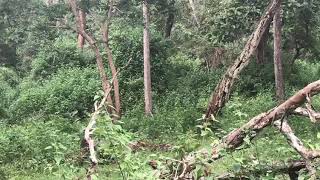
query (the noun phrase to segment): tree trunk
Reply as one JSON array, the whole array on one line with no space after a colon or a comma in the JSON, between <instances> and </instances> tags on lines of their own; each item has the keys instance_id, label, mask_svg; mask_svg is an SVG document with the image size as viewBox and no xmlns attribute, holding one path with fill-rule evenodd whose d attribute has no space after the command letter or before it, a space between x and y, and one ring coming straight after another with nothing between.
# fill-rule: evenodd
<instances>
[{"instance_id":1,"label":"tree trunk","mask_svg":"<svg viewBox=\"0 0 320 180\"><path fill-rule=\"evenodd\" d=\"M174 8L175 0L171 0L168 5L168 16L166 20L165 29L165 38L169 38L171 35L172 28L174 24L175 15Z\"/></svg>"},{"instance_id":2,"label":"tree trunk","mask_svg":"<svg viewBox=\"0 0 320 180\"><path fill-rule=\"evenodd\" d=\"M281 55L281 30L282 26L281 21L281 4L280 2L275 13L273 22L274 34L274 70L275 76L276 94L277 100L280 102L284 100L285 98L284 82L283 71L283 67Z\"/></svg>"},{"instance_id":3,"label":"tree trunk","mask_svg":"<svg viewBox=\"0 0 320 180\"><path fill-rule=\"evenodd\" d=\"M233 65L229 67L227 71L224 75L222 79L216 87L212 95L211 99L209 103L205 117L209 118L211 114L216 115L221 109L224 105L229 99L231 93L231 89L240 72L249 64L250 58L257 48L263 35L271 22L275 12L276 7L279 3L279 0L273 0L269 6L264 16L262 16L258 25L256 29L250 37L247 43L239 57L235 61Z\"/></svg>"},{"instance_id":4,"label":"tree trunk","mask_svg":"<svg viewBox=\"0 0 320 180\"><path fill-rule=\"evenodd\" d=\"M79 21L81 28L82 29L86 29L86 14L84 10L80 9L79 10ZM78 34L78 48L83 49L85 41L84 37L79 33Z\"/></svg>"},{"instance_id":5,"label":"tree trunk","mask_svg":"<svg viewBox=\"0 0 320 180\"><path fill-rule=\"evenodd\" d=\"M308 104L307 108L310 108L311 104L311 97L320 93L320 79L306 86L284 102L278 106L256 116L239 128L231 132L225 137L223 138L221 142L213 146L212 151L208 152L207 148L200 149L196 152L193 152L183 158L178 166L182 165L182 173L175 172L175 177L178 173L180 179L184 179L192 177L193 171L196 167L196 163L198 162L198 158L205 159L210 159L211 163L215 162L226 155L226 151L232 151L238 149L244 142L245 138L253 139L266 127L272 124L279 129L282 134L286 137L289 144L292 147L304 158L305 166L312 176L315 170L312 166L312 160L320 157L320 150L307 149L294 133L290 126L285 120L288 116L296 114L297 108L301 109L300 106L304 103ZM303 109L298 111L298 114L304 116L308 114L311 121L314 118ZM291 172L289 176L293 178L297 175L293 172ZM293 168L291 171L295 171ZM320 114L315 112L313 113Z\"/></svg>"},{"instance_id":6,"label":"tree trunk","mask_svg":"<svg viewBox=\"0 0 320 180\"><path fill-rule=\"evenodd\" d=\"M144 29L144 35L143 39L144 51L144 87L145 107L145 113L147 116L152 115L152 107L151 80L151 75L150 68L151 70L150 59L150 42L149 23L149 9L147 0L144 0L143 3L143 9Z\"/></svg>"},{"instance_id":7,"label":"tree trunk","mask_svg":"<svg viewBox=\"0 0 320 180\"><path fill-rule=\"evenodd\" d=\"M96 42L93 37L87 34L80 24L80 19L79 14L77 9L78 9L77 5L75 0L68 0L71 7L76 20L76 24L78 33L81 34L84 38L89 44L92 49L95 53L96 57L96 61L97 65L101 80L102 86L104 93L105 96L107 96L107 102L109 106L113 106L113 102L110 93L107 93L110 91L111 87L105 72L102 56L101 55L98 47L96 44ZM109 113L113 114L112 113L112 108L108 108Z\"/></svg>"},{"instance_id":8,"label":"tree trunk","mask_svg":"<svg viewBox=\"0 0 320 180\"><path fill-rule=\"evenodd\" d=\"M297 108L305 102L308 95L315 95L320 93L320 79L310 84L298 92L293 96L287 100L277 107L272 109L265 113L261 113L261 114L253 118L247 123L240 128L235 130L227 135L224 141L225 147L233 149L238 147L242 144L244 139L247 135L251 134L251 138L255 137L258 133L260 131L265 127L269 125L273 122L280 119L293 112Z\"/></svg>"},{"instance_id":9,"label":"tree trunk","mask_svg":"<svg viewBox=\"0 0 320 180\"><path fill-rule=\"evenodd\" d=\"M113 81L114 94L114 98L116 114L117 115L119 119L121 115L121 104L120 97L119 84L117 75L117 71L115 66L113 62L113 59L111 50L109 46L109 27L111 23L112 12L113 8L113 0L111 0L109 1L110 5L106 24L101 26L102 27L101 29L103 37L104 45L105 43L105 48L107 53L109 66L111 70Z\"/></svg>"}]
</instances>

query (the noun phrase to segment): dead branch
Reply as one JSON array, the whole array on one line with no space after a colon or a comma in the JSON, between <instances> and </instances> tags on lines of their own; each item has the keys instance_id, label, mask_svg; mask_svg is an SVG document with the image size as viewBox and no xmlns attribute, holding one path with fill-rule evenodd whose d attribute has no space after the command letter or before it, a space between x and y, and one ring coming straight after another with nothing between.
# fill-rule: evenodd
<instances>
[{"instance_id":1,"label":"dead branch","mask_svg":"<svg viewBox=\"0 0 320 180\"><path fill-rule=\"evenodd\" d=\"M292 129L288 123L287 124L287 120L285 120L282 122L279 121L279 120L274 123L274 124L287 139L287 140L291 147L292 147L303 157L306 162L306 167L311 175L312 178L313 174L314 176L316 171L315 169L312 165L311 162L313 159L318 158L320 157L320 151L318 150L310 150L305 147L302 142L298 137L296 137Z\"/></svg>"},{"instance_id":2,"label":"dead branch","mask_svg":"<svg viewBox=\"0 0 320 180\"><path fill-rule=\"evenodd\" d=\"M312 102L310 94L307 94L306 101L307 99L306 106L308 113L309 116L311 121L314 123L318 122L317 121L317 117L319 117L320 115L320 113L315 112L312 105Z\"/></svg>"},{"instance_id":3,"label":"dead branch","mask_svg":"<svg viewBox=\"0 0 320 180\"><path fill-rule=\"evenodd\" d=\"M91 162L91 166L87 169L87 179L90 180L91 180L91 175L95 172L98 162L96 155L95 148L95 146L94 139L90 136L94 134L93 133L95 129L96 123L96 121L102 109L105 104L106 99L107 101L108 93L109 95L111 91L111 87L106 93L104 97L99 104L99 106L96 101L94 105L95 110L93 114L92 113L91 118L86 128L85 127L84 139L86 143L87 147L89 151L89 158ZM122 68L125 68L130 64L131 60L131 58L130 58L126 65ZM122 69L119 69L115 74L116 76L120 73ZM113 82L113 79L111 79L111 82Z\"/></svg>"},{"instance_id":4,"label":"dead branch","mask_svg":"<svg viewBox=\"0 0 320 180\"><path fill-rule=\"evenodd\" d=\"M296 109L295 109L293 113L293 114L302 116L310 118L310 110L309 110L305 108L300 107ZM320 118L320 113L314 111L312 112L311 110L312 115L311 116L317 121L315 122L319 122Z\"/></svg>"},{"instance_id":5,"label":"dead branch","mask_svg":"<svg viewBox=\"0 0 320 180\"><path fill-rule=\"evenodd\" d=\"M257 116L253 118L247 123L241 127L233 131L226 136L223 141L224 147L228 149L233 149L239 147L243 143L243 139L249 134L251 139L255 137L262 129L269 125L274 121L278 120L285 116L285 115L290 114L302 104L306 101L307 94L314 95L320 93L320 79L308 85L277 107L274 108L265 113L262 113Z\"/></svg>"},{"instance_id":6,"label":"dead branch","mask_svg":"<svg viewBox=\"0 0 320 180\"><path fill-rule=\"evenodd\" d=\"M292 148L293 147L305 160L311 160L320 157L320 151L313 151L308 149L304 146L302 141L294 134L294 132L288 123L286 119L282 122L278 120L279 121L274 122L275 127L278 128L281 133L287 138L288 142Z\"/></svg>"},{"instance_id":7,"label":"dead branch","mask_svg":"<svg viewBox=\"0 0 320 180\"><path fill-rule=\"evenodd\" d=\"M253 139L261 130L270 125L274 122L277 128L282 129L283 134L287 137L289 143L307 162L307 167L310 172L314 170L309 166L309 163L312 159L320 157L320 151L313 151L309 150L304 147L302 142L295 136L292 130L285 120L281 125L281 121L290 115L294 113L294 110L300 106L306 101L308 95L312 96L320 93L320 79L308 85L304 88L299 91L294 95L284 102L278 106L264 113L262 113L253 118L243 126L231 132L223 139L221 143L213 147L210 156L206 149L196 152L190 154L184 157L182 161L187 165L190 170L185 173L185 177L189 177L194 167L193 166L196 161L196 157L200 155L204 156L212 161L219 159L224 155L220 153L222 149L230 150L234 150L238 147L242 145L245 137L250 137L248 138Z\"/></svg>"},{"instance_id":8,"label":"dead branch","mask_svg":"<svg viewBox=\"0 0 320 180\"><path fill-rule=\"evenodd\" d=\"M94 139L90 136L92 136L95 129L96 123L96 121L107 98L106 97L108 96L105 96L101 101L99 105L97 106L96 102L95 105L95 110L93 114L92 113L91 118L86 128L85 129L84 138L88 147L89 153L89 158L91 162L91 166L87 169L87 179L90 180L91 180L91 175L95 172L98 162L98 160L96 156ZM109 92L110 94L110 91Z\"/></svg>"}]
</instances>

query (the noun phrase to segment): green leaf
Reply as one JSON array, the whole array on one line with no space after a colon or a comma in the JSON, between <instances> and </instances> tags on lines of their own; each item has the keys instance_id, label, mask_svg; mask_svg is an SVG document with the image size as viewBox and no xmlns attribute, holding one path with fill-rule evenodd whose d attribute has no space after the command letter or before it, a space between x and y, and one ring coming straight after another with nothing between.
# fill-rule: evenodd
<instances>
[{"instance_id":1,"label":"green leaf","mask_svg":"<svg viewBox=\"0 0 320 180\"><path fill-rule=\"evenodd\" d=\"M235 164L232 166L233 170L237 173L239 173L241 169L241 165L237 163L238 164Z\"/></svg>"},{"instance_id":2,"label":"green leaf","mask_svg":"<svg viewBox=\"0 0 320 180\"><path fill-rule=\"evenodd\" d=\"M51 146L49 146L44 149L47 150L54 148Z\"/></svg>"}]
</instances>

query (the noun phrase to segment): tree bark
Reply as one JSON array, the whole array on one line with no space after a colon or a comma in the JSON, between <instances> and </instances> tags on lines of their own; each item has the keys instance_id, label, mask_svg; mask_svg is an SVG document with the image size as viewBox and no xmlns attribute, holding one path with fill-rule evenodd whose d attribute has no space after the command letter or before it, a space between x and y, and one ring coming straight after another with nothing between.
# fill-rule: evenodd
<instances>
[{"instance_id":1,"label":"tree bark","mask_svg":"<svg viewBox=\"0 0 320 180\"><path fill-rule=\"evenodd\" d=\"M143 3L143 9L144 29L143 43L144 49L144 88L145 108L145 114L148 116L152 115L152 100L151 79L151 75L150 55L150 41L149 22L149 9L147 0L144 0Z\"/></svg>"},{"instance_id":2,"label":"tree bark","mask_svg":"<svg viewBox=\"0 0 320 180\"><path fill-rule=\"evenodd\" d=\"M81 27L81 29L86 29L86 14L84 10L80 9L79 10L79 23ZM84 37L79 33L78 34L78 48L83 49L85 41Z\"/></svg>"},{"instance_id":3,"label":"tree bark","mask_svg":"<svg viewBox=\"0 0 320 180\"><path fill-rule=\"evenodd\" d=\"M283 72L283 65L281 56L282 52L281 47L281 30L282 26L281 21L281 0L280 1L280 3L279 3L277 8L273 19L274 37L274 66L275 80L276 92L276 96L278 101L281 102L285 99L284 81Z\"/></svg>"},{"instance_id":4,"label":"tree bark","mask_svg":"<svg viewBox=\"0 0 320 180\"><path fill-rule=\"evenodd\" d=\"M275 12L276 8L279 4L279 0L273 0L269 6L265 14L261 18L259 23L256 29L250 37L241 54L235 61L233 65L229 67L227 71L224 75L222 79L216 87L211 97L205 116L205 118L209 118L212 114L215 115L217 114L229 99L231 93L231 89L235 81L242 70L249 64L250 58L256 50L258 46L263 35L271 22Z\"/></svg>"},{"instance_id":5,"label":"tree bark","mask_svg":"<svg viewBox=\"0 0 320 180\"><path fill-rule=\"evenodd\" d=\"M121 104L120 95L118 78L116 74L117 72L116 68L114 64L113 59L112 52L109 46L109 29L111 22L113 6L113 0L110 0L109 3L110 4L109 7L107 20L106 24L101 26L102 35L105 46L106 52L107 53L109 66L111 70L113 80L114 96L115 107L116 115L117 115L119 119L121 115Z\"/></svg>"},{"instance_id":6,"label":"tree bark","mask_svg":"<svg viewBox=\"0 0 320 180\"><path fill-rule=\"evenodd\" d=\"M96 42L93 37L87 34L80 24L80 19L79 14L77 8L78 8L75 0L68 0L69 4L70 4L71 8L76 20L76 24L78 33L82 35L89 44L96 56L96 61L97 65L101 80L102 86L104 93L105 96L107 96L107 102L109 106L113 106L113 102L110 93L108 93L109 89L111 89L111 87L105 72L102 56L101 55L98 47L96 44ZM112 112L111 108L108 108L109 113L113 113Z\"/></svg>"}]
</instances>

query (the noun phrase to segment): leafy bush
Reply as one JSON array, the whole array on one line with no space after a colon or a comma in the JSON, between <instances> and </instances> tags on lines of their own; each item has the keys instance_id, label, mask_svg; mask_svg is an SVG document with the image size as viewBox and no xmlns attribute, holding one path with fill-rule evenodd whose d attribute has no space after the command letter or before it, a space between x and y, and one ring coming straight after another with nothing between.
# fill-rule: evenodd
<instances>
[{"instance_id":1,"label":"leafy bush","mask_svg":"<svg viewBox=\"0 0 320 180\"><path fill-rule=\"evenodd\" d=\"M110 34L110 42L113 54L116 64L118 68L124 67L130 59L132 59L130 65L125 68L119 75L120 83L120 89L123 96L123 101L125 109L129 105L133 104L140 100L143 95L143 91L140 90L143 89L143 44L141 36L143 32L141 26L135 27L125 24L121 21L113 24L112 30ZM151 28L151 32L150 53L152 58L151 61L151 69L152 85L153 91L163 91L167 80L166 73L170 68L167 60L172 44L170 41L163 38L160 33ZM122 31L122 29L127 29L126 31Z\"/></svg>"},{"instance_id":2,"label":"leafy bush","mask_svg":"<svg viewBox=\"0 0 320 180\"><path fill-rule=\"evenodd\" d=\"M60 40L59 38L52 44L50 44L41 48L35 58L32 62L31 67L31 73L33 78L45 78L54 73L58 71L59 68L78 67L86 67L91 64L95 63L93 54L89 51L85 49L83 51L78 48L76 43L74 39L65 38Z\"/></svg>"},{"instance_id":3,"label":"leafy bush","mask_svg":"<svg viewBox=\"0 0 320 180\"><path fill-rule=\"evenodd\" d=\"M290 81L290 85L295 86L299 85L298 86L298 88L301 88L310 83L319 79L320 75L320 63L315 63L299 60L300 61L296 61L292 68L292 71L290 75L288 75L288 77Z\"/></svg>"},{"instance_id":4,"label":"leafy bush","mask_svg":"<svg viewBox=\"0 0 320 180\"><path fill-rule=\"evenodd\" d=\"M135 132L137 131L145 133L149 138L156 138L165 136L172 134L182 133L195 128L195 125L198 124L197 119L201 118L209 99L208 98L219 79L222 73L221 69L213 70L209 72L203 71L200 66L200 61L194 60L183 54L177 54L176 56L172 56L169 60L169 68L165 78L168 79L166 83L164 92L158 91L153 91L154 111L153 117L148 118L144 117L143 109L143 102L140 98L130 109L123 118L125 128Z\"/></svg>"},{"instance_id":5,"label":"leafy bush","mask_svg":"<svg viewBox=\"0 0 320 180\"><path fill-rule=\"evenodd\" d=\"M53 116L48 119L44 119L36 117L32 118L29 123L22 125L14 125L10 127L1 124L0 143L0 165L12 164L15 168L22 170L26 169L43 170L64 163L69 163L75 160L75 158L79 151L80 133L80 124L74 122L70 123L67 119L63 119ZM14 164L11 162L18 162ZM49 122L42 122L47 121Z\"/></svg>"},{"instance_id":6,"label":"leafy bush","mask_svg":"<svg viewBox=\"0 0 320 180\"><path fill-rule=\"evenodd\" d=\"M29 115L41 113L48 115L53 114L59 114L67 116L71 116L76 115L82 117L89 110L92 108L95 93L100 89L100 83L98 74L94 68L69 68L67 69L61 69L50 79L46 80L41 83L36 83L28 80L21 85L19 96L16 101L12 104L11 108L12 120L18 120Z\"/></svg>"},{"instance_id":7,"label":"leafy bush","mask_svg":"<svg viewBox=\"0 0 320 180\"><path fill-rule=\"evenodd\" d=\"M0 119L5 118L8 116L7 111L10 104L14 99L15 96L17 92L15 87L19 82L19 78L16 73L16 72L8 68L2 67L0 67L0 84L1 82L0 91L0 100L1 98L0 105Z\"/></svg>"}]
</instances>

